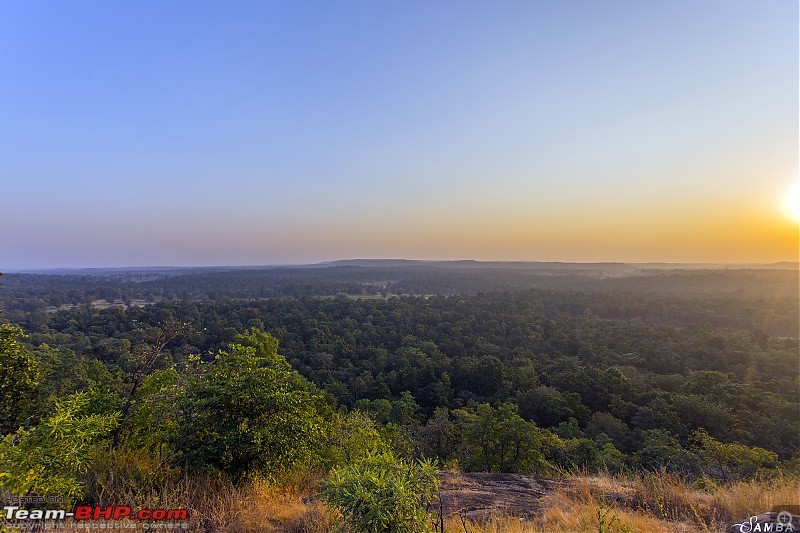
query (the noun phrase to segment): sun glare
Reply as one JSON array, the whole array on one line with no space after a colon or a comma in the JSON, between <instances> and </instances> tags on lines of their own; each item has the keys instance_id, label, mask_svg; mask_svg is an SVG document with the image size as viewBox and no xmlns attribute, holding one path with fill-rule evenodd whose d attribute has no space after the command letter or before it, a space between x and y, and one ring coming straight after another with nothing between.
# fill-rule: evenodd
<instances>
[{"instance_id":1,"label":"sun glare","mask_svg":"<svg viewBox=\"0 0 800 533\"><path fill-rule=\"evenodd\" d=\"M800 222L800 182L795 182L788 191L784 199L784 207L786 211L795 221Z\"/></svg>"}]
</instances>

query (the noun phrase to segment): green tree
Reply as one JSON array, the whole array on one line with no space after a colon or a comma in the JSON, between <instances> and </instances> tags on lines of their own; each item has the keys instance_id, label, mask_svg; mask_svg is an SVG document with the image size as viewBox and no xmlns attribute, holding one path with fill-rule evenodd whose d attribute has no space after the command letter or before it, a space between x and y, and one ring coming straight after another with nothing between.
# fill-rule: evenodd
<instances>
[{"instance_id":1,"label":"green tree","mask_svg":"<svg viewBox=\"0 0 800 533\"><path fill-rule=\"evenodd\" d=\"M132 401L126 425L121 432L116 433L118 447L145 451L155 457L165 456L169 454L169 437L176 431L178 422L174 406L178 396L185 386L185 374L181 375L173 368L154 372L143 379Z\"/></svg>"},{"instance_id":2,"label":"green tree","mask_svg":"<svg viewBox=\"0 0 800 533\"><path fill-rule=\"evenodd\" d=\"M690 437L690 442L696 449L701 462L701 467L706 475L723 479L725 482L743 478L750 478L765 470L774 469L777 465L777 455L773 452L757 447L750 447L736 443L723 443L710 436L705 429L701 428L694 431Z\"/></svg>"},{"instance_id":3,"label":"green tree","mask_svg":"<svg viewBox=\"0 0 800 533\"><path fill-rule=\"evenodd\" d=\"M467 441L471 448L471 456L467 461L471 469L491 472L540 472L548 469L542 452L544 430L540 430L531 422L527 422L517 414L517 406L512 403L500 403L496 409L487 404L479 404L467 430Z\"/></svg>"},{"instance_id":4,"label":"green tree","mask_svg":"<svg viewBox=\"0 0 800 533\"><path fill-rule=\"evenodd\" d=\"M663 468L674 470L677 464L681 462L682 457L686 453L675 436L667 431L662 429L644 430L641 436L642 443L636 454L636 458L641 466L647 469L654 470L659 470Z\"/></svg>"},{"instance_id":5,"label":"green tree","mask_svg":"<svg viewBox=\"0 0 800 533\"><path fill-rule=\"evenodd\" d=\"M607 442L600 449L597 459L599 467L613 473L618 473L622 471L625 466L625 455L614 446L612 442Z\"/></svg>"},{"instance_id":6,"label":"green tree","mask_svg":"<svg viewBox=\"0 0 800 533\"><path fill-rule=\"evenodd\" d=\"M185 329L186 325L173 320L169 320L156 329L156 337L152 344L144 342L138 344L129 352L123 352L119 360L125 371L131 383L127 391L125 401L121 413L120 425L114 435L114 446L119 445L120 431L126 424L138 390L143 381L153 370L158 361L162 358L164 348Z\"/></svg>"},{"instance_id":7,"label":"green tree","mask_svg":"<svg viewBox=\"0 0 800 533\"><path fill-rule=\"evenodd\" d=\"M456 451L460 438L453 423L450 419L448 410L444 407L437 407L425 426L421 426L415 433L416 440L422 454L427 457L437 458L440 461L446 461L452 458Z\"/></svg>"},{"instance_id":8,"label":"green tree","mask_svg":"<svg viewBox=\"0 0 800 533\"><path fill-rule=\"evenodd\" d=\"M399 425L414 425L418 423L420 407L412 394L408 391L404 391L399 399L393 402L391 414L391 421Z\"/></svg>"},{"instance_id":9,"label":"green tree","mask_svg":"<svg viewBox=\"0 0 800 533\"><path fill-rule=\"evenodd\" d=\"M586 428L586 433L592 437L597 437L604 434L612 441L617 448L623 448L627 447L630 431L627 425L621 420L606 412L595 412Z\"/></svg>"},{"instance_id":10,"label":"green tree","mask_svg":"<svg viewBox=\"0 0 800 533\"><path fill-rule=\"evenodd\" d=\"M542 427L549 427L556 426L574 416L574 412L570 407L567 401L559 391L551 387L540 386L520 393L517 397L520 413L523 417L536 423Z\"/></svg>"},{"instance_id":11,"label":"green tree","mask_svg":"<svg viewBox=\"0 0 800 533\"><path fill-rule=\"evenodd\" d=\"M338 509L342 517L341 530L353 533L426 533L434 531L434 517L425 511L427 503L435 496L438 486L436 471L431 461L406 461L396 458L390 451L369 456L356 463L333 469L328 480L324 484L323 498L330 505Z\"/></svg>"},{"instance_id":12,"label":"green tree","mask_svg":"<svg viewBox=\"0 0 800 533\"><path fill-rule=\"evenodd\" d=\"M329 463L335 465L348 464L362 459L370 454L381 453L389 450L389 446L378 431L373 420L360 411L355 410L346 415L338 416L335 422L331 436L329 451Z\"/></svg>"},{"instance_id":13,"label":"green tree","mask_svg":"<svg viewBox=\"0 0 800 533\"><path fill-rule=\"evenodd\" d=\"M191 384L180 397L177 427L171 441L176 453L175 462L195 468L216 468L237 477L253 471L271 475L302 465L310 465L319 460L318 452L325 439L329 417L323 416L328 409L322 394L314 386L293 370L284 357L277 353L278 340L268 334L251 329L250 334L238 336L226 351L221 351L209 369Z\"/></svg>"},{"instance_id":14,"label":"green tree","mask_svg":"<svg viewBox=\"0 0 800 533\"><path fill-rule=\"evenodd\" d=\"M7 324L0 324L0 380L0 434L4 435L15 430L27 421L33 407L40 378L40 372L36 360L25 348L19 340L23 333L20 328Z\"/></svg>"},{"instance_id":15,"label":"green tree","mask_svg":"<svg viewBox=\"0 0 800 533\"><path fill-rule=\"evenodd\" d=\"M30 494L44 495L57 494L71 501L80 496L83 489L76 476L88 467L90 447L100 438L107 435L116 426L119 413L100 415L82 415L81 411L89 404L89 395L85 393L76 393L56 403L54 412L31 430L20 428L17 432L9 434L0 442L0 485L10 493L22 496Z\"/></svg>"},{"instance_id":16,"label":"green tree","mask_svg":"<svg viewBox=\"0 0 800 533\"><path fill-rule=\"evenodd\" d=\"M362 399L357 401L354 408L365 413L373 419L377 424L386 424L391 420L392 406L391 402L387 399L381 398L376 400Z\"/></svg>"}]
</instances>

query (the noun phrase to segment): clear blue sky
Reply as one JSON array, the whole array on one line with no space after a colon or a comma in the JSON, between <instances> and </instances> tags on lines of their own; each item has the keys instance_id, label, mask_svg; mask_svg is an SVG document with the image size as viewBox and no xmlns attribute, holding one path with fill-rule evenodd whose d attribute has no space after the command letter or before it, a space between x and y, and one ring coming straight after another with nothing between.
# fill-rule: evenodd
<instances>
[{"instance_id":1,"label":"clear blue sky","mask_svg":"<svg viewBox=\"0 0 800 533\"><path fill-rule=\"evenodd\" d=\"M781 199L798 172L798 2L794 0L529 1L283 2L110 2L0 1L0 269L95 266L279 264L356 257L594 261L773 261L798 259L798 225L781 212Z\"/></svg>"}]
</instances>

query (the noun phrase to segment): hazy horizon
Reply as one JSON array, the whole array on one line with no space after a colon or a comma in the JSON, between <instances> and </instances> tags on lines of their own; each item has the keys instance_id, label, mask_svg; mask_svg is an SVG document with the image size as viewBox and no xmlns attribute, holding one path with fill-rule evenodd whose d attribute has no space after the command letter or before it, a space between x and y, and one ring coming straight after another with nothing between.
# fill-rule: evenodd
<instances>
[{"instance_id":1,"label":"hazy horizon","mask_svg":"<svg viewBox=\"0 0 800 533\"><path fill-rule=\"evenodd\" d=\"M730 1L586 2L461 2L382 4L363 2L235 3L0 3L0 61L5 74L0 93L0 183L6 202L0 214L0 272L60 268L306 264L359 257L401 257L452 260L739 264L796 262L800 253L800 189L794 190L794 215L787 206L790 187L798 187L798 3Z\"/></svg>"},{"instance_id":2,"label":"hazy horizon","mask_svg":"<svg viewBox=\"0 0 800 533\"><path fill-rule=\"evenodd\" d=\"M49 267L43 268L35 267L0 270L0 274L31 273L64 273L90 271L117 271L180 270L204 269L215 270L229 269L236 270L251 270L281 268L293 268L333 266L344 264L373 263L378 267L386 263L429 264L464 263L473 263L477 265L518 265L522 264L539 265L574 265L579 266L624 265L646 269L650 268L657 269L661 268L672 269L712 268L735 269L740 268L773 269L800 269L800 261L784 261L764 263L713 263L691 262L629 262L613 261L591 262L559 261L503 261L464 259L453 259L443 260L400 258L350 258L307 263L241 264L197 264L193 265L163 264L115 266L99 265L76 267Z\"/></svg>"}]
</instances>

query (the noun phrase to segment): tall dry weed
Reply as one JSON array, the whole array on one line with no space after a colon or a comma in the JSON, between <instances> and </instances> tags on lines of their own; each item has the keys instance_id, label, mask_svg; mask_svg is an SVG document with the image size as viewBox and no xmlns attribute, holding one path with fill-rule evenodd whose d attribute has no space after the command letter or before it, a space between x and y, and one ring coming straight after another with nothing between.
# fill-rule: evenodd
<instances>
[{"instance_id":1,"label":"tall dry weed","mask_svg":"<svg viewBox=\"0 0 800 533\"><path fill-rule=\"evenodd\" d=\"M87 490L86 503L103 506L116 505L129 505L135 509L188 509L188 530L199 532L329 533L332 520L327 508L315 499L321 476L314 472L293 472L271 481L256 476L235 484L223 474L203 474L189 475L134 454L129 456L123 452L113 452L108 456L97 460L85 482Z\"/></svg>"},{"instance_id":2,"label":"tall dry weed","mask_svg":"<svg viewBox=\"0 0 800 533\"><path fill-rule=\"evenodd\" d=\"M776 476L770 479L760 480L742 481L716 490L711 498L711 505L717 515L718 521L729 524L739 522L751 516L770 511L775 507L781 505L800 506L800 479L786 476Z\"/></svg>"}]
</instances>

